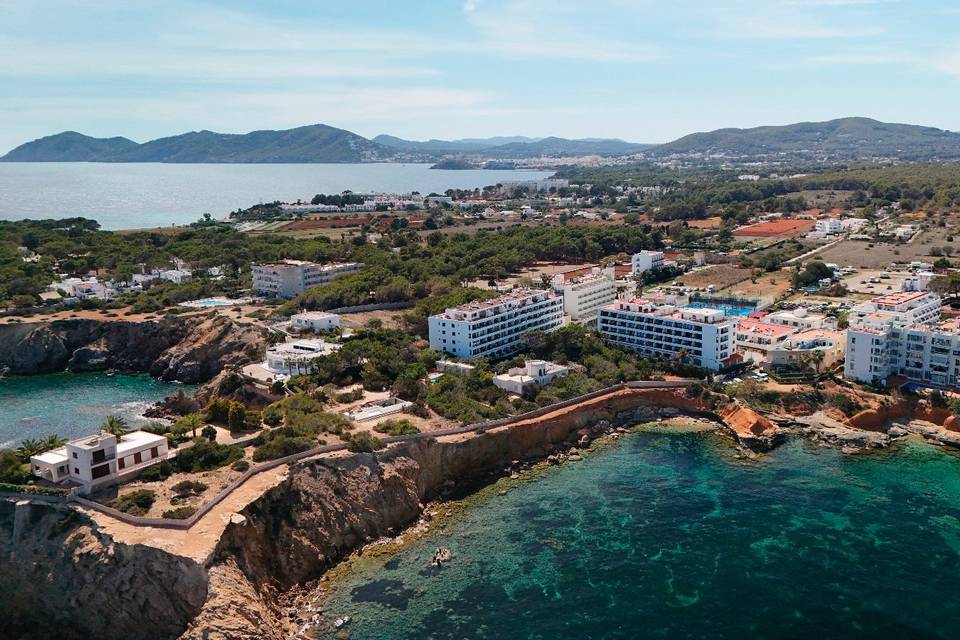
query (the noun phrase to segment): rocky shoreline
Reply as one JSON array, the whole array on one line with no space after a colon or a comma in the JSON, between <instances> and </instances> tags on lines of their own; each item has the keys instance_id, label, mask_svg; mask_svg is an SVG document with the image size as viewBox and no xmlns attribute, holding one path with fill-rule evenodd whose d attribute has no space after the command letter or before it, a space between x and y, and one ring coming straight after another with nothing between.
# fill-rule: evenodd
<instances>
[{"instance_id":1,"label":"rocky shoreline","mask_svg":"<svg viewBox=\"0 0 960 640\"><path fill-rule=\"evenodd\" d=\"M522 482L532 472L551 465L577 463L588 449L617 441L633 425L681 418L702 426L713 425L729 436L744 457L754 457L793 436L804 437L851 452L886 447L901 436L867 431L824 420L822 416L765 418L735 403L710 410L682 390L626 389L537 417L463 437L415 440L397 444L382 452L305 460L291 465L285 476L226 521L206 558L188 560L172 550L127 543L104 532L93 517L61 508L36 506L30 521L44 523L25 548L12 517L0 518L0 597L10 596L12 620L58 604L59 620L70 620L82 635L130 640L182 637L191 640L285 638L294 636L307 626L323 623L317 610L304 607L304 596L357 550L385 549L384 542L415 535L453 515L449 501L496 485L497 481ZM83 597L63 599L63 593L82 593L125 575L126 586L98 594L95 608L99 616L110 612L118 622L107 629L96 627L98 618ZM141 618L151 623L159 613L142 613L146 601L168 613L163 623L139 625Z\"/></svg>"},{"instance_id":2,"label":"rocky shoreline","mask_svg":"<svg viewBox=\"0 0 960 640\"><path fill-rule=\"evenodd\" d=\"M266 331L256 325L237 322L221 315L211 313L186 316L167 315L157 319L141 321L82 319L0 325L0 370L5 369L11 374L28 375L68 371L75 372L113 370L123 373L147 373L158 379L193 384L206 382L228 367L260 358L266 345Z\"/></svg>"}]
</instances>

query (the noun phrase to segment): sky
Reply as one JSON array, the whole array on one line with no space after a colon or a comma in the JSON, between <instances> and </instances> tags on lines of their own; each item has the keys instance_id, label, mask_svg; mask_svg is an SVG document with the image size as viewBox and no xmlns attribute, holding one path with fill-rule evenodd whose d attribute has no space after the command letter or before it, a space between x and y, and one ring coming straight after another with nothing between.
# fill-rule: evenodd
<instances>
[{"instance_id":1,"label":"sky","mask_svg":"<svg viewBox=\"0 0 960 640\"><path fill-rule=\"evenodd\" d=\"M958 0L326 0L315 1L91 0L0 0L0 153L25 141L69 129L99 137L123 135L139 142L193 130L241 132L324 123L371 137L383 133L414 139L510 135L621 138L636 142L665 142L695 131L859 116L960 130L960 7Z\"/></svg>"}]
</instances>

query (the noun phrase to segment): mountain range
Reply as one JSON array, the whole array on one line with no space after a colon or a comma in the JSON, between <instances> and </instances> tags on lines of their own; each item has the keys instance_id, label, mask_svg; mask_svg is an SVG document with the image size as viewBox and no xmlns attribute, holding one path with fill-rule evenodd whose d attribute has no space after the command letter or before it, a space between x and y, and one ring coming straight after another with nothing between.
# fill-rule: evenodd
<instances>
[{"instance_id":1,"label":"mountain range","mask_svg":"<svg viewBox=\"0 0 960 640\"><path fill-rule=\"evenodd\" d=\"M655 157L694 154L737 157L760 158L787 154L794 159L808 158L813 159L862 160L889 158L907 161L960 160L960 134L936 128L905 124L886 123L871 119L854 117L837 119L824 122L805 122L782 126L764 126L746 129L727 128L703 133L695 133L651 149L649 154Z\"/></svg>"},{"instance_id":2,"label":"mountain range","mask_svg":"<svg viewBox=\"0 0 960 640\"><path fill-rule=\"evenodd\" d=\"M866 118L844 118L823 122L812 122L744 129L726 129L692 134L662 145L649 145L602 138L568 139L555 137L535 138L512 136L442 140L412 141L384 134L368 139L349 131L319 124L278 131L264 130L232 135L202 130L140 143L122 137L94 138L70 131L24 143L0 158L4 162L78 162L257 163L340 163L414 161L426 162L449 156L510 160L526 158L593 155L623 156L640 154L653 159L669 157L713 157L747 159L832 160L896 159L906 161L960 160L960 133L914 125L885 123Z\"/></svg>"}]
</instances>

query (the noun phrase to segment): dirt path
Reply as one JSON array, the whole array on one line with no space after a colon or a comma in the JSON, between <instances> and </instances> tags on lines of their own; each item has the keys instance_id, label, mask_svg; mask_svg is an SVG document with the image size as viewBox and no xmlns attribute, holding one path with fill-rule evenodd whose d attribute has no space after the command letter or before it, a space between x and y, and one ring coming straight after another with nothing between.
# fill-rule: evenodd
<instances>
[{"instance_id":1,"label":"dirt path","mask_svg":"<svg viewBox=\"0 0 960 640\"><path fill-rule=\"evenodd\" d=\"M158 548L174 554L190 558L203 565L208 561L232 516L272 487L277 486L286 476L288 467L284 465L271 470L254 475L222 501L188 530L180 530L130 525L111 517L89 509L82 509L96 522L102 531L110 535L118 542L130 545L141 544Z\"/></svg>"}]
</instances>

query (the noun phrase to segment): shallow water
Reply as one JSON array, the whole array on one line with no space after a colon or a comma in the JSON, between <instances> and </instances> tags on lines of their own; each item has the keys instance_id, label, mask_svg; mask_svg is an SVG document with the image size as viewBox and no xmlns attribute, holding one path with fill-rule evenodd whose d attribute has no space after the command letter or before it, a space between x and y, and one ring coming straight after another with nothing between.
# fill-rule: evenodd
<instances>
[{"instance_id":1,"label":"shallow water","mask_svg":"<svg viewBox=\"0 0 960 640\"><path fill-rule=\"evenodd\" d=\"M769 638L956 637L960 602L960 457L928 445L909 443L892 452L854 456L794 441L754 462L741 459L714 433L649 432L630 435L618 445L545 472L538 480L518 485L503 497L492 492L442 532L433 532L389 560L363 560L333 589L323 608L331 618L349 614L353 620L343 628L353 640L471 638L579 639L584 638ZM448 546L455 557L440 570L429 565L435 548Z\"/></svg>"},{"instance_id":2,"label":"shallow water","mask_svg":"<svg viewBox=\"0 0 960 640\"><path fill-rule=\"evenodd\" d=\"M97 220L104 229L145 228L195 222L206 212L220 219L232 211L262 202L308 200L317 193L364 192L368 191L439 193L451 188L475 188L495 184L503 180L521 180L545 177L553 173L540 171L454 170L431 170L427 164L374 163L370 164L178 164L142 163L0 163L0 220L19 220L25 218L58 218L81 216Z\"/></svg>"},{"instance_id":3,"label":"shallow water","mask_svg":"<svg viewBox=\"0 0 960 640\"><path fill-rule=\"evenodd\" d=\"M108 376L104 373L56 373L36 376L13 376L0 381L0 447L14 446L24 439L57 435L69 439L83 436L94 432L107 416L113 414L125 418L132 427L147 422L140 416L150 405L182 389L186 393L191 393L194 387L160 382L146 375L122 375Z\"/></svg>"}]
</instances>

